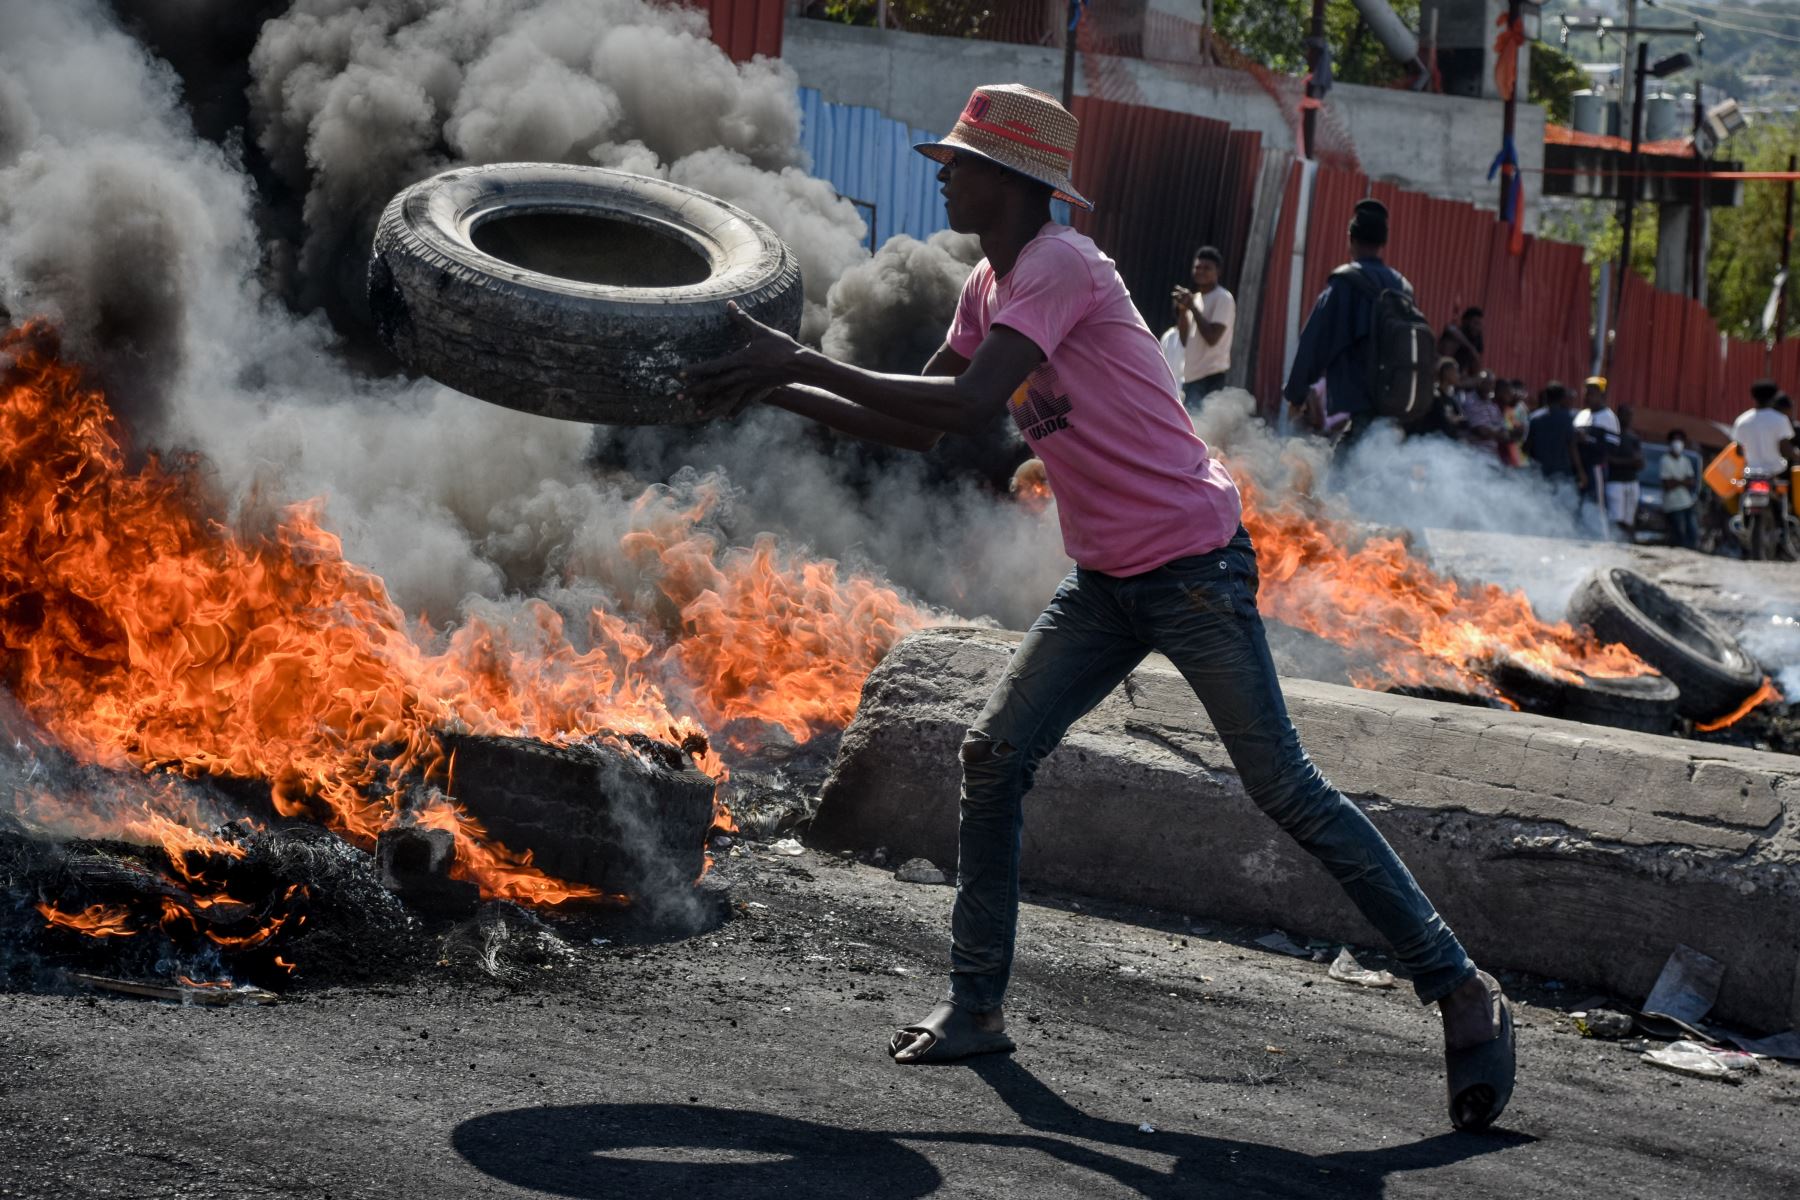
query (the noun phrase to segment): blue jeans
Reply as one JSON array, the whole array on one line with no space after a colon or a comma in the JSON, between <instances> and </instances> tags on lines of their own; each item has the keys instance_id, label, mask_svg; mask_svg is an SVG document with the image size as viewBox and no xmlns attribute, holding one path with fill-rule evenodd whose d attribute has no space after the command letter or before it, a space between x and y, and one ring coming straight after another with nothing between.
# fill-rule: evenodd
<instances>
[{"instance_id":1,"label":"blue jeans","mask_svg":"<svg viewBox=\"0 0 1800 1200\"><path fill-rule=\"evenodd\" d=\"M1221 372L1183 383L1183 404L1193 412L1198 412L1206 398L1226 385L1227 372Z\"/></svg>"},{"instance_id":2,"label":"blue jeans","mask_svg":"<svg viewBox=\"0 0 1800 1200\"><path fill-rule=\"evenodd\" d=\"M1391 945L1424 1004L1440 999L1474 975L1473 963L1400 859L1363 812L1327 781L1306 755L1288 716L1256 606L1257 566L1249 535L1241 529L1228 545L1207 554L1183 558L1144 574L1123 579L1078 568L1067 577L1025 638L961 748L962 778L958 885L953 917L950 1000L978 1013L1000 1008L1008 984L1016 934L1023 804L1037 767L1075 721L1092 709L1153 650L1163 652L1181 672L1205 707L1252 800L1333 874L1360 911Z\"/></svg>"},{"instance_id":3,"label":"blue jeans","mask_svg":"<svg viewBox=\"0 0 1800 1200\"><path fill-rule=\"evenodd\" d=\"M1687 508L1666 512L1665 517L1669 527L1673 545L1689 549L1698 548L1699 538L1697 519L1697 506L1691 505Z\"/></svg>"}]
</instances>

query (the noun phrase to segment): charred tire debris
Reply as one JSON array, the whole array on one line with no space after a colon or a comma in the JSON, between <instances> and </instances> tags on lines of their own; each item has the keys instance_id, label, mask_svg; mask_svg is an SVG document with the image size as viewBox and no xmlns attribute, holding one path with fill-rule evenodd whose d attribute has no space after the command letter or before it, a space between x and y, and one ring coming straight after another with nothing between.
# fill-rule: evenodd
<instances>
[{"instance_id":1,"label":"charred tire debris","mask_svg":"<svg viewBox=\"0 0 1800 1200\"><path fill-rule=\"evenodd\" d=\"M1603 641L1623 644L1655 668L1679 689L1678 711L1686 718L1704 720L1725 715L1749 698L1762 684L1763 673L1757 662L1717 623L1643 576L1622 566L1593 571L1577 588L1569 601L1568 616L1572 622L1588 624Z\"/></svg>"},{"instance_id":2,"label":"charred tire debris","mask_svg":"<svg viewBox=\"0 0 1800 1200\"><path fill-rule=\"evenodd\" d=\"M680 367L724 354L740 343L725 307L734 300L748 315L791 334L797 333L804 300L796 256L767 225L731 204L671 181L594 167L547 164L500 164L451 170L414 184L393 198L376 227L367 290L377 334L407 367L480 399L534 414L602 424L642 425L691 423L701 419L694 404L676 399Z\"/></svg>"},{"instance_id":3,"label":"charred tire debris","mask_svg":"<svg viewBox=\"0 0 1800 1200\"><path fill-rule=\"evenodd\" d=\"M561 747L526 738L447 734L444 748L454 756L455 798L501 843L516 851L531 851L535 864L560 879L592 885L608 892L651 897L690 885L704 869L705 839L713 820L714 780L696 769L681 748L645 737L625 734L619 747L601 741Z\"/></svg>"}]
</instances>

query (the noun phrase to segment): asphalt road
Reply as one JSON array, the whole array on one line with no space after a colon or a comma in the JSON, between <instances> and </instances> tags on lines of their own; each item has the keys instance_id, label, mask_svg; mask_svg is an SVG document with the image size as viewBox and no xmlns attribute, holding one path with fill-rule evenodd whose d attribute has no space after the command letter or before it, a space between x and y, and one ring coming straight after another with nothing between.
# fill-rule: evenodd
<instances>
[{"instance_id":1,"label":"asphalt road","mask_svg":"<svg viewBox=\"0 0 1800 1200\"><path fill-rule=\"evenodd\" d=\"M451 967L379 986L303 991L277 1007L215 1010L76 994L0 994L0 1197L682 1197L1150 1196L1769 1197L1800 1194L1800 1069L1774 1064L1742 1087L1664 1074L1617 1045L1581 1039L1544 989L1513 980L1521 1021L1521 1084L1499 1134L1455 1135L1445 1119L1436 1018L1403 991L1369 991L1329 981L1323 965L1259 950L1227 931L1202 932L1146 914L1037 903L1027 907L1011 1011L1019 1053L966 1066L898 1068L880 1049L891 1026L923 1013L938 992L950 889L897 883L888 872L816 856L782 860L756 850L721 864L739 915L706 934L660 943L581 944L575 962L509 986Z\"/></svg>"}]
</instances>

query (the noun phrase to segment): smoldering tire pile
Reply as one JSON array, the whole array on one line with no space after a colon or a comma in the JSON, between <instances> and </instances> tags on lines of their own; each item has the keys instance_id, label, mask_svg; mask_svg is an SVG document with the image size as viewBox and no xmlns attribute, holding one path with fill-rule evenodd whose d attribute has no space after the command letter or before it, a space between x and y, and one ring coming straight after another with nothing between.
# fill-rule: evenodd
<instances>
[{"instance_id":1,"label":"smoldering tire pile","mask_svg":"<svg viewBox=\"0 0 1800 1200\"><path fill-rule=\"evenodd\" d=\"M506 976L520 960L538 966L568 950L537 914L512 902L482 902L477 884L451 875L457 866L452 834L409 824L404 812L373 854L316 825L281 821L267 804L266 790L247 780L203 785L217 811L246 814L196 837L197 849L135 835L88 838L58 836L24 816L0 814L0 977L25 985L53 983L60 972L79 972L143 980L216 979L286 991L296 981L353 981L398 975L444 959ZM636 735L560 747L521 738L445 735L446 749L455 755L458 798L503 847L530 854L552 876L601 889L600 899L564 905L556 921L695 922L709 910L693 900L713 815L713 780L694 769L688 749ZM40 773L75 802L143 785L142 778L75 764L52 745L13 743L0 783Z\"/></svg>"}]
</instances>

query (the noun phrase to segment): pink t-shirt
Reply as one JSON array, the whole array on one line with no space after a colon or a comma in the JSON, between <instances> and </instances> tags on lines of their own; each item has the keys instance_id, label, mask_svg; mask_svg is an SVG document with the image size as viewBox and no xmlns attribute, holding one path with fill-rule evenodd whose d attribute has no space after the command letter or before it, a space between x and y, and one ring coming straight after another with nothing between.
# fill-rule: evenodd
<instances>
[{"instance_id":1,"label":"pink t-shirt","mask_svg":"<svg viewBox=\"0 0 1800 1200\"><path fill-rule=\"evenodd\" d=\"M1209 552L1227 544L1239 526L1242 507L1235 483L1193 429L1160 346L1138 313L1113 263L1090 239L1065 226L1048 223L1024 248L1010 273L999 279L984 259L964 285L947 342L955 353L970 358L993 325L1004 325L1032 340L1047 356L1009 400L1010 412L1034 453L1042 460L1057 504L1066 552L1081 567L1123 577L1148 572L1178 558Z\"/></svg>"}]
</instances>

